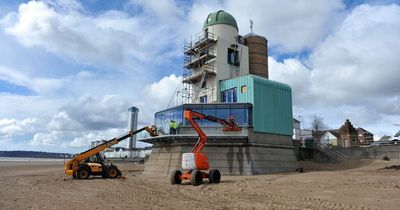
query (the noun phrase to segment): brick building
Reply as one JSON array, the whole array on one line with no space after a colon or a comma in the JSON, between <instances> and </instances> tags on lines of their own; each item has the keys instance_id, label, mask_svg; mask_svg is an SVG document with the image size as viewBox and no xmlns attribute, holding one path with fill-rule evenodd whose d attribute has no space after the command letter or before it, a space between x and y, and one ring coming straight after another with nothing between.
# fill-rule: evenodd
<instances>
[{"instance_id":1,"label":"brick building","mask_svg":"<svg viewBox=\"0 0 400 210\"><path fill-rule=\"evenodd\" d=\"M313 132L313 137L316 142L322 145L337 147L341 147L346 148L352 146L358 146L368 144L373 141L373 134L370 132L362 128L355 128L347 118L345 122L339 129L334 129L321 131L317 132Z\"/></svg>"}]
</instances>

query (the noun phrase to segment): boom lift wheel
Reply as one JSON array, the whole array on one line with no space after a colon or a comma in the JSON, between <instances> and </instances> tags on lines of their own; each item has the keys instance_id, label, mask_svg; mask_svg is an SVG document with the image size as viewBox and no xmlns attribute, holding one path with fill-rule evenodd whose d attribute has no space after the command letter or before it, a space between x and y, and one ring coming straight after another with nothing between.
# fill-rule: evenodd
<instances>
[{"instance_id":1,"label":"boom lift wheel","mask_svg":"<svg viewBox=\"0 0 400 210\"><path fill-rule=\"evenodd\" d=\"M76 175L78 179L88 179L90 174L90 172L87 166L85 165L81 165L83 166L79 166L81 167L77 170Z\"/></svg>"},{"instance_id":2,"label":"boom lift wheel","mask_svg":"<svg viewBox=\"0 0 400 210\"><path fill-rule=\"evenodd\" d=\"M183 173L179 170L174 170L172 174L171 172L170 179L172 185L178 184L181 184L182 180L181 178L182 174Z\"/></svg>"},{"instance_id":3,"label":"boom lift wheel","mask_svg":"<svg viewBox=\"0 0 400 210\"><path fill-rule=\"evenodd\" d=\"M210 170L208 180L209 178L209 183L219 183L221 178L221 174L220 174L219 170L215 169L211 169L213 170Z\"/></svg>"},{"instance_id":4,"label":"boom lift wheel","mask_svg":"<svg viewBox=\"0 0 400 210\"><path fill-rule=\"evenodd\" d=\"M191 179L190 181L193 186L197 186L201 184L202 182L202 175L201 171L197 170L195 170L191 172Z\"/></svg>"}]
</instances>

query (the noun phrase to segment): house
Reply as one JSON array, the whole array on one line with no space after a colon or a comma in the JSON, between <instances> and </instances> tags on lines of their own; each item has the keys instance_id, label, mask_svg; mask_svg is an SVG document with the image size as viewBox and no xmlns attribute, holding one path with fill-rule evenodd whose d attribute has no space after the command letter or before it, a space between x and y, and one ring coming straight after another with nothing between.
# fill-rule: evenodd
<instances>
[{"instance_id":1,"label":"house","mask_svg":"<svg viewBox=\"0 0 400 210\"><path fill-rule=\"evenodd\" d=\"M360 127L356 129L347 118L345 122L339 129L326 130L315 132L313 131L312 135L315 140L315 142L325 146L329 146L340 147L346 148L352 146L358 146L367 144L373 142L373 134L370 132Z\"/></svg>"},{"instance_id":2,"label":"house","mask_svg":"<svg viewBox=\"0 0 400 210\"><path fill-rule=\"evenodd\" d=\"M340 139L340 132L339 134L338 130L329 130L325 132L320 139L320 144L327 146L332 146L336 147L338 146L338 142Z\"/></svg>"},{"instance_id":3,"label":"house","mask_svg":"<svg viewBox=\"0 0 400 210\"><path fill-rule=\"evenodd\" d=\"M361 143L365 144L373 142L373 134L370 132L360 127L358 129L357 127L358 137L358 141Z\"/></svg>"},{"instance_id":4,"label":"house","mask_svg":"<svg viewBox=\"0 0 400 210\"><path fill-rule=\"evenodd\" d=\"M353 145L359 145L360 143L358 140L358 133L357 131L348 119L346 119L345 123L339 129L340 136L340 140L338 142L338 146L341 147L345 148L349 147Z\"/></svg>"}]
</instances>

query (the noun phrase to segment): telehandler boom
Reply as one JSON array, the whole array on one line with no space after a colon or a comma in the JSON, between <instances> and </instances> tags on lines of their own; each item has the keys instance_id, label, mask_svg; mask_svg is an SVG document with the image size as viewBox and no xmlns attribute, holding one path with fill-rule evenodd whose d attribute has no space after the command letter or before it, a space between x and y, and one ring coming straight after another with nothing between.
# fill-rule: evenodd
<instances>
[{"instance_id":1,"label":"telehandler boom","mask_svg":"<svg viewBox=\"0 0 400 210\"><path fill-rule=\"evenodd\" d=\"M65 174L72 176L77 179L87 179L91 175L100 175L104 178L117 178L122 176L121 172L116 165L105 163L105 162L99 153L112 146L122 141L143 131L147 131L152 137L158 135L155 126L147 126L135 131L130 131L118 137L109 140L95 147L74 156L74 158L70 160L65 163ZM93 161L88 160L92 157L96 157L97 160Z\"/></svg>"}]
</instances>

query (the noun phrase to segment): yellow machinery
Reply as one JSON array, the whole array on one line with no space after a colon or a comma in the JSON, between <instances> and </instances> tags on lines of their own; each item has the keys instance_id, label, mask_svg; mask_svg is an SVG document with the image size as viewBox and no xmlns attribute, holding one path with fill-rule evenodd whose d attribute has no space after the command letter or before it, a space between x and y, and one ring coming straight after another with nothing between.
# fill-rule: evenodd
<instances>
[{"instance_id":1,"label":"yellow machinery","mask_svg":"<svg viewBox=\"0 0 400 210\"><path fill-rule=\"evenodd\" d=\"M125 139L135 135L143 131L147 131L151 136L158 136L155 126L147 126L135 131L130 131L120 136L107 141L97 146L79 154L75 155L73 159L70 160L65 163L65 173L70 176L77 179L87 179L91 175L100 175L104 178L118 178L122 176L121 172L116 165L106 163L103 159L99 153Z\"/></svg>"}]
</instances>

